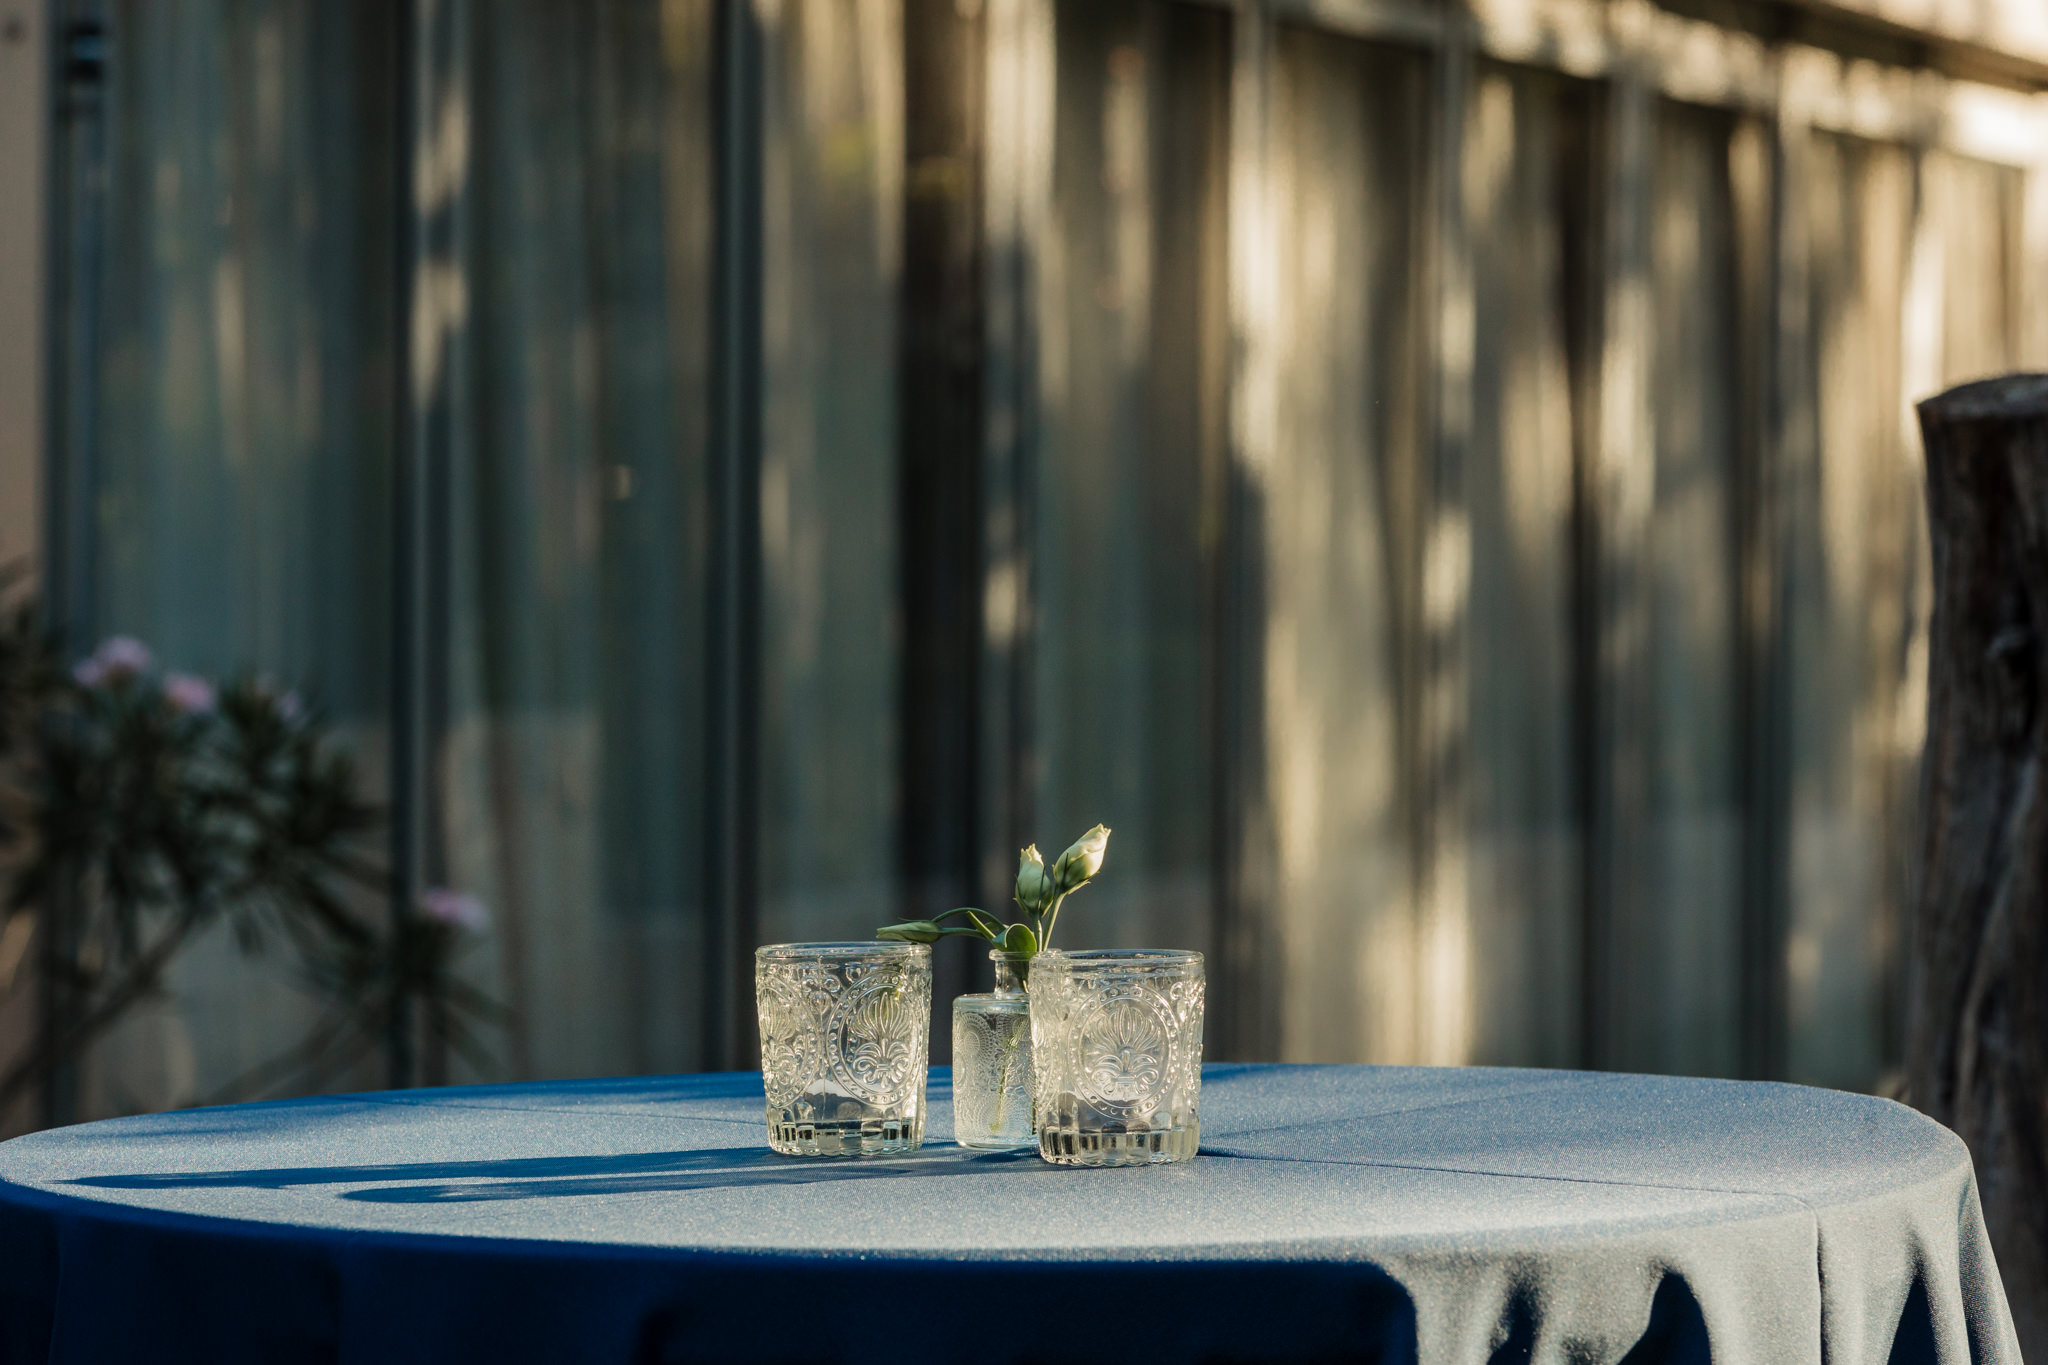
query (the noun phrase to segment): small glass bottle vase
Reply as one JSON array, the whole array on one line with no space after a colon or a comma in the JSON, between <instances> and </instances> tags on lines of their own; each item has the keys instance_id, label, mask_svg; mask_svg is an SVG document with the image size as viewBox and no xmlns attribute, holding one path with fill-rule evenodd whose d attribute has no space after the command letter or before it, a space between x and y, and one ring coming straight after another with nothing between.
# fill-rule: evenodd
<instances>
[{"instance_id":1,"label":"small glass bottle vase","mask_svg":"<svg viewBox=\"0 0 2048 1365\"><path fill-rule=\"evenodd\" d=\"M985 1151L1034 1147L1032 1042L1026 980L1030 958L998 949L989 953L997 974L995 992L957 996L953 1008L953 1070L955 1139L961 1146Z\"/></svg>"}]
</instances>

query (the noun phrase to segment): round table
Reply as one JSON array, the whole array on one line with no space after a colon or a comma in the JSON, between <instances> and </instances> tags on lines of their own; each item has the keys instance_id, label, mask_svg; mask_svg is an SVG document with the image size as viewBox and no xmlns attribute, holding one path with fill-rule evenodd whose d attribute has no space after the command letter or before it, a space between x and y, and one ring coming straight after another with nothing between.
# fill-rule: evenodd
<instances>
[{"instance_id":1,"label":"round table","mask_svg":"<svg viewBox=\"0 0 2048 1365\"><path fill-rule=\"evenodd\" d=\"M1055 1169L1030 1154L972 1154L952 1145L948 1073L933 1071L928 1144L910 1156L841 1161L779 1157L765 1150L759 1076L735 1073L396 1092L167 1113L52 1130L0 1144L0 1362L31 1361L1017 1361L1498 1361L2019 1362L1965 1147L1937 1123L1885 1100L1788 1085L1506 1069L1212 1066L1204 1069L1202 1156L1181 1166L1104 1170Z\"/></svg>"}]
</instances>

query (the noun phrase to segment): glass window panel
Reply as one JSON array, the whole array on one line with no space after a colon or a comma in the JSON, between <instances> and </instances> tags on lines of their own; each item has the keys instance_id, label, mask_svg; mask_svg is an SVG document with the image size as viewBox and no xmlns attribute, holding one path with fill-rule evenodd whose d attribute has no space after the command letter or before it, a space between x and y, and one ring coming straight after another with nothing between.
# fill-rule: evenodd
<instances>
[{"instance_id":1,"label":"glass window panel","mask_svg":"<svg viewBox=\"0 0 2048 1365\"><path fill-rule=\"evenodd\" d=\"M1653 326L1651 393L1655 488L1646 544L1646 592L1645 835L1635 903L1618 909L1615 989L1619 1003L1613 1062L1624 1069L1730 1076L1741 1067L1743 805L1738 540L1740 410L1734 223L1729 166L1731 122L1723 115L1667 103L1658 105L1651 155L1649 240Z\"/></svg>"},{"instance_id":2,"label":"glass window panel","mask_svg":"<svg viewBox=\"0 0 2048 1365\"><path fill-rule=\"evenodd\" d=\"M1114 827L1107 874L1060 921L1060 946L1168 944L1209 948L1215 785L1211 608L1222 444L1225 337L1223 195L1229 37L1226 16L1190 6L1088 2L1057 9L1057 113L1051 229L1043 262L1042 445L1034 507L1036 597L1034 838L1049 859L1097 821Z\"/></svg>"},{"instance_id":3,"label":"glass window panel","mask_svg":"<svg viewBox=\"0 0 2048 1365\"><path fill-rule=\"evenodd\" d=\"M897 760L896 359L903 131L901 8L897 0L794 0L764 9L763 446L761 466L762 611L760 933L764 941L864 937L896 916L894 814Z\"/></svg>"},{"instance_id":4,"label":"glass window panel","mask_svg":"<svg viewBox=\"0 0 2048 1365\"><path fill-rule=\"evenodd\" d=\"M1291 1061L1409 1061L1417 1056L1422 987L1413 896L1404 747L1414 730L1403 694L1403 646L1412 579L1413 478L1423 437L1419 214L1428 123L1428 67L1421 55L1284 25L1275 39L1268 176L1274 240L1283 244L1273 305L1280 410L1270 467L1254 473L1251 528L1264 577L1263 740L1277 858L1275 890L1282 976L1280 1055Z\"/></svg>"},{"instance_id":5,"label":"glass window panel","mask_svg":"<svg viewBox=\"0 0 2048 1365\"><path fill-rule=\"evenodd\" d=\"M1466 115L1463 201L1472 237L1474 277L1473 425L1465 472L1472 552L1468 639L1470 819L1468 877L1475 1008L1471 1060L1494 1064L1570 1065L1578 1060L1582 828L1576 743L1575 396L1583 380L1589 264L1591 98L1586 88L1547 75L1504 67L1481 67Z\"/></svg>"},{"instance_id":6,"label":"glass window panel","mask_svg":"<svg viewBox=\"0 0 2048 1365\"><path fill-rule=\"evenodd\" d=\"M107 82L107 192L96 373L85 378L97 424L87 609L93 633L140 636L167 667L225 674L258 670L317 695L376 783L383 767L388 669L391 307L388 75L379 64L390 39L376 10L279 0L264 4L115 5ZM242 959L224 929L188 948L170 971L167 994L134 1010L84 1067L77 1118L190 1103L272 1056L312 1020L306 1001L286 985L283 966Z\"/></svg>"},{"instance_id":7,"label":"glass window panel","mask_svg":"<svg viewBox=\"0 0 2048 1365\"><path fill-rule=\"evenodd\" d=\"M703 684L711 174L709 0L566 5L518 0L468 7L466 57L429 107L429 128L462 127L439 144L457 203L457 259L428 258L422 289L452 344L419 357L445 409L447 484L443 538L428 547L442 595L429 631L434 647L440 876L484 896L495 912L494 940L476 970L514 1013L504 1055L512 1074L545 1076L688 1067L699 1063L697 977L702 970Z\"/></svg>"}]
</instances>

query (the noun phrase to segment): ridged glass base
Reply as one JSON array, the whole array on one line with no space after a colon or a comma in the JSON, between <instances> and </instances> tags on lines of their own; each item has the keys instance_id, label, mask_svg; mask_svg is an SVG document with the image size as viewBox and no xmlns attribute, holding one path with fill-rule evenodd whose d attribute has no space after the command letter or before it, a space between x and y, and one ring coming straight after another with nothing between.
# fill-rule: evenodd
<instances>
[{"instance_id":1,"label":"ridged glass base","mask_svg":"<svg viewBox=\"0 0 2048 1365\"><path fill-rule=\"evenodd\" d=\"M1052 1163L1085 1166L1118 1166L1167 1163L1191 1159L1199 1149L1200 1129L1198 1123L1186 1127L1119 1132L1081 1129L1070 1127L1041 1127L1038 1134L1039 1154Z\"/></svg>"},{"instance_id":2,"label":"ridged glass base","mask_svg":"<svg viewBox=\"0 0 2048 1365\"><path fill-rule=\"evenodd\" d=\"M921 1144L924 1128L931 981L930 946L894 941L766 945L756 951L756 984L767 1136L771 1150L785 1155L831 1157L880 1155L913 1151Z\"/></svg>"},{"instance_id":3,"label":"ridged glass base","mask_svg":"<svg viewBox=\"0 0 2048 1365\"><path fill-rule=\"evenodd\" d=\"M1021 1137L984 1140L971 1140L964 1138L956 1138L957 1145L965 1148L982 1151L1030 1151L1036 1146L1036 1139L1027 1133Z\"/></svg>"},{"instance_id":4,"label":"ridged glass base","mask_svg":"<svg viewBox=\"0 0 2048 1365\"><path fill-rule=\"evenodd\" d=\"M921 1113L910 1119L812 1120L782 1120L769 1124L768 1145L780 1154L807 1156L861 1156L905 1153L919 1148L923 1138L923 1117Z\"/></svg>"},{"instance_id":5,"label":"ridged glass base","mask_svg":"<svg viewBox=\"0 0 2048 1365\"><path fill-rule=\"evenodd\" d=\"M1204 988L1202 955L1186 950L1141 949L1042 953L1033 958L1030 985L1036 1127L1041 1157L1052 1163L1085 1166L1122 1166L1186 1161L1197 1155Z\"/></svg>"}]
</instances>

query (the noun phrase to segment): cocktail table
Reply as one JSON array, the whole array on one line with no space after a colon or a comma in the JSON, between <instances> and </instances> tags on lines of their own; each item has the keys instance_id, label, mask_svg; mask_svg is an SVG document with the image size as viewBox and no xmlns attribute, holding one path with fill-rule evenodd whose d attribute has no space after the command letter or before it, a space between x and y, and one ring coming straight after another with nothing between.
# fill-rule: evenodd
<instances>
[{"instance_id":1,"label":"cocktail table","mask_svg":"<svg viewBox=\"0 0 2048 1365\"><path fill-rule=\"evenodd\" d=\"M1182 1166L1111 1170L1055 1169L1031 1155L971 1154L952 1145L948 1073L933 1072L927 1146L910 1157L839 1161L778 1157L764 1149L759 1076L733 1073L393 1092L168 1113L57 1129L0 1144L0 1361L974 1361L1491 1361L2018 1362L1965 1147L1936 1123L1890 1101L1789 1085L1529 1070L1227 1065L1205 1069L1202 1156Z\"/></svg>"}]
</instances>

